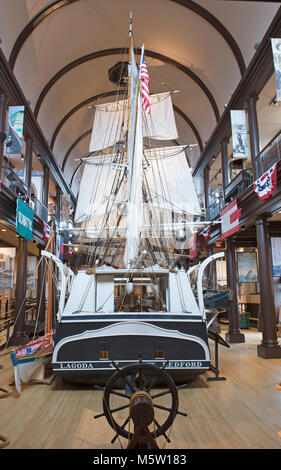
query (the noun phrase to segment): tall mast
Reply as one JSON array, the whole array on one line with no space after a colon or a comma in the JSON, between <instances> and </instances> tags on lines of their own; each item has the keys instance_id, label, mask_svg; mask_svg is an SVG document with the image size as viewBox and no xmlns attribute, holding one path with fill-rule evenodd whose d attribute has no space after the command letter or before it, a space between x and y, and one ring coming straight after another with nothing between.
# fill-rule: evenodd
<instances>
[{"instance_id":1,"label":"tall mast","mask_svg":"<svg viewBox=\"0 0 281 470\"><path fill-rule=\"evenodd\" d=\"M128 104L128 128L127 151L127 207L126 220L127 218L127 231L126 244L124 258L124 263L127 268L130 268L132 261L137 257L140 240L140 236L142 221L142 194L141 190L142 154L143 147L142 136L141 111L139 104L139 83L140 73L134 57L132 31L132 24L130 21L130 62L129 73Z\"/></svg>"},{"instance_id":2,"label":"tall mast","mask_svg":"<svg viewBox=\"0 0 281 470\"><path fill-rule=\"evenodd\" d=\"M131 86L131 82L130 78L131 72L131 64L130 59L131 55L132 39L132 12L130 12L129 33L129 46L128 53L129 57L128 74L128 95L127 112L128 120L127 131L129 135L129 131L130 113L130 104Z\"/></svg>"}]
</instances>

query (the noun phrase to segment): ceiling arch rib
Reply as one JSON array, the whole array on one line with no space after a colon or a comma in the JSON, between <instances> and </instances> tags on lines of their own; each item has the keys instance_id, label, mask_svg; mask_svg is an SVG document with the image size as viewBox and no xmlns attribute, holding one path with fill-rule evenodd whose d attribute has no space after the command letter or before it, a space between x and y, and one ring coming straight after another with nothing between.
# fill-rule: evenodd
<instances>
[{"instance_id":1,"label":"ceiling arch rib","mask_svg":"<svg viewBox=\"0 0 281 470\"><path fill-rule=\"evenodd\" d=\"M118 95L124 93L124 90L117 90L115 91L111 91L99 94L89 98L77 105L65 115L56 128L52 137L50 145L51 149L53 149L57 137L59 133L63 126L67 121L70 118L78 111L85 106L90 104L99 99ZM175 105L173 105L174 111L181 116L188 126L190 127L196 138L201 152L203 150L203 146L201 138L199 133L196 127L187 115L179 108Z\"/></svg>"},{"instance_id":2,"label":"ceiling arch rib","mask_svg":"<svg viewBox=\"0 0 281 470\"><path fill-rule=\"evenodd\" d=\"M191 11L199 16L215 28L217 32L221 35L223 39L229 46L237 62L241 75L243 75L246 69L245 62L241 51L237 43L234 38L225 26L213 15L209 11L198 4L191 0L169 0ZM10 54L9 63L12 69L14 68L16 60L20 52L23 45L27 39L33 32L36 28L41 23L52 14L57 12L64 7L79 1L81 0L56 0L36 15L25 27L17 39Z\"/></svg>"},{"instance_id":3,"label":"ceiling arch rib","mask_svg":"<svg viewBox=\"0 0 281 470\"><path fill-rule=\"evenodd\" d=\"M92 131L92 129L89 129L84 133L75 141L73 143L70 147L66 153L62 163L62 171L64 171L66 164L70 155L75 148L79 143L90 135L91 135Z\"/></svg>"},{"instance_id":4,"label":"ceiling arch rib","mask_svg":"<svg viewBox=\"0 0 281 470\"><path fill-rule=\"evenodd\" d=\"M81 57L73 61L64 67L52 77L42 90L35 105L34 114L36 118L37 118L44 99L52 87L57 81L74 68L88 61L94 60L106 56L124 54L128 54L128 48L113 48L100 51L94 52ZM201 89L208 99L210 103L214 113L216 121L219 122L220 116L217 104L212 94L209 89L205 84L190 68L175 60L162 54L150 50L146 50L146 56L159 60L180 70L191 78ZM134 50L137 55L141 55L141 49L139 48Z\"/></svg>"},{"instance_id":5,"label":"ceiling arch rib","mask_svg":"<svg viewBox=\"0 0 281 470\"><path fill-rule=\"evenodd\" d=\"M9 58L9 64L13 70L14 69L15 63L23 45L27 39L40 24L41 23L52 14L56 13L58 11L62 8L71 4L75 2L82 1L80 0L56 0L46 7L35 16L25 27L18 37L14 45Z\"/></svg>"}]
</instances>

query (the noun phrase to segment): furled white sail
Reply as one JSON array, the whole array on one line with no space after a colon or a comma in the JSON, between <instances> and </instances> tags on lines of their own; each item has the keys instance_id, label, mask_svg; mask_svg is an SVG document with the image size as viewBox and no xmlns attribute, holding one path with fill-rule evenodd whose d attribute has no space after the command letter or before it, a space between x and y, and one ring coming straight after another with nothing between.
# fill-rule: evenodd
<instances>
[{"instance_id":1,"label":"furled white sail","mask_svg":"<svg viewBox=\"0 0 281 470\"><path fill-rule=\"evenodd\" d=\"M127 100L121 100L114 102L95 106L95 115L92 132L89 150L91 152L102 150L124 140L127 130ZM175 120L170 92L150 95L151 109L151 115L146 115L146 119L143 122L143 137L149 137L158 140L169 140L176 139L178 136Z\"/></svg>"},{"instance_id":2,"label":"furled white sail","mask_svg":"<svg viewBox=\"0 0 281 470\"><path fill-rule=\"evenodd\" d=\"M188 214L197 215L201 214L200 206L192 178L191 172L187 162L184 147L173 146L169 147L154 149L146 149L145 154L149 164L144 173L144 183L149 193L148 201L151 201L152 205L162 210L172 211L178 213L184 212Z\"/></svg>"}]
</instances>

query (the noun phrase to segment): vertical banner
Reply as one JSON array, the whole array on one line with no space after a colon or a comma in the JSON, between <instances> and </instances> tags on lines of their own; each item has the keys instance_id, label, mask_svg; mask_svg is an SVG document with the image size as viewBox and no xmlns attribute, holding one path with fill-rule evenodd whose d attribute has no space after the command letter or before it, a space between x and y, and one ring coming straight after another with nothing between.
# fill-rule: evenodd
<instances>
[{"instance_id":1,"label":"vertical banner","mask_svg":"<svg viewBox=\"0 0 281 470\"><path fill-rule=\"evenodd\" d=\"M16 232L24 238L28 240L32 240L33 228L34 211L28 206L19 198L17 200L16 227Z\"/></svg>"},{"instance_id":2,"label":"vertical banner","mask_svg":"<svg viewBox=\"0 0 281 470\"><path fill-rule=\"evenodd\" d=\"M221 238L225 239L226 238L239 231L239 219L241 215L241 207L239 210L237 204L237 199L236 199L233 201L226 207L221 211Z\"/></svg>"},{"instance_id":3,"label":"vertical banner","mask_svg":"<svg viewBox=\"0 0 281 470\"><path fill-rule=\"evenodd\" d=\"M6 154L21 154L22 148L23 127L24 119L24 106L10 106L8 112L8 124L7 128L6 149Z\"/></svg>"},{"instance_id":4,"label":"vertical banner","mask_svg":"<svg viewBox=\"0 0 281 470\"><path fill-rule=\"evenodd\" d=\"M271 42L273 57L274 66L276 83L276 99L277 101L281 101L281 38L271 38Z\"/></svg>"},{"instance_id":5,"label":"vertical banner","mask_svg":"<svg viewBox=\"0 0 281 470\"><path fill-rule=\"evenodd\" d=\"M230 110L232 134L233 158L249 158L249 148L247 130L246 111L242 110Z\"/></svg>"},{"instance_id":6,"label":"vertical banner","mask_svg":"<svg viewBox=\"0 0 281 470\"><path fill-rule=\"evenodd\" d=\"M70 196L69 194L65 194L61 196L61 221L66 222L68 222L70 219Z\"/></svg>"}]
</instances>

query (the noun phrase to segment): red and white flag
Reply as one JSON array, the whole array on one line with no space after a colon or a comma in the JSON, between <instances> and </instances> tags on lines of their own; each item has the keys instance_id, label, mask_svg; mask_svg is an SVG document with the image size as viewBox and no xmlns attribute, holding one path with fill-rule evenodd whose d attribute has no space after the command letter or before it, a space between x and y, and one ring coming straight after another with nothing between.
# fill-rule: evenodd
<instances>
[{"instance_id":1,"label":"red and white flag","mask_svg":"<svg viewBox=\"0 0 281 470\"><path fill-rule=\"evenodd\" d=\"M190 254L190 259L194 259L196 258L198 253L197 248L197 233L194 233L190 238L189 246Z\"/></svg>"},{"instance_id":2,"label":"red and white flag","mask_svg":"<svg viewBox=\"0 0 281 470\"><path fill-rule=\"evenodd\" d=\"M43 240L48 240L50 237L51 232L51 228L48 224L43 221Z\"/></svg>"},{"instance_id":3,"label":"red and white flag","mask_svg":"<svg viewBox=\"0 0 281 470\"><path fill-rule=\"evenodd\" d=\"M258 196L261 200L266 200L272 198L272 195L276 188L277 184L277 163L275 163L272 167L253 183L253 186L254 190Z\"/></svg>"},{"instance_id":4,"label":"red and white flag","mask_svg":"<svg viewBox=\"0 0 281 470\"><path fill-rule=\"evenodd\" d=\"M142 101L142 106L144 110L147 114L151 114L151 109L149 93L149 76L144 56L144 54L142 54L141 67L140 73L141 81Z\"/></svg>"},{"instance_id":5,"label":"red and white flag","mask_svg":"<svg viewBox=\"0 0 281 470\"><path fill-rule=\"evenodd\" d=\"M207 225L201 230L200 235L204 236L205 240L209 240L210 239L211 229L211 225L209 225L211 224Z\"/></svg>"},{"instance_id":6,"label":"red and white flag","mask_svg":"<svg viewBox=\"0 0 281 470\"><path fill-rule=\"evenodd\" d=\"M241 215L241 209L238 209L237 205L237 201L236 199L232 202L226 207L221 211L221 230L222 238L226 238L231 235L239 231L239 219Z\"/></svg>"}]
</instances>

